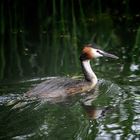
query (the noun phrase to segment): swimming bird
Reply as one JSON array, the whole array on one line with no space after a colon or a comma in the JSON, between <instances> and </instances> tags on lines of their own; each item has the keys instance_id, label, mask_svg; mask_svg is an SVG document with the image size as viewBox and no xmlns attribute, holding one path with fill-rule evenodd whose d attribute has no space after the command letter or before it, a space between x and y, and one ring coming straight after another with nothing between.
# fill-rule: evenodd
<instances>
[{"instance_id":1,"label":"swimming bird","mask_svg":"<svg viewBox=\"0 0 140 140\"><path fill-rule=\"evenodd\" d=\"M83 80L77 79L67 78L59 77L47 80L39 84L35 87L27 92L25 95L25 96L29 97L33 97L41 99L47 99L52 100L50 99L64 98L72 95L89 91L95 88L96 85L98 81L97 77L93 71L90 64L90 60L93 59L104 56L116 59L118 59L118 57L114 55L98 49L96 44L89 44L85 45L80 56L81 67L84 75L84 79Z\"/></svg>"}]
</instances>

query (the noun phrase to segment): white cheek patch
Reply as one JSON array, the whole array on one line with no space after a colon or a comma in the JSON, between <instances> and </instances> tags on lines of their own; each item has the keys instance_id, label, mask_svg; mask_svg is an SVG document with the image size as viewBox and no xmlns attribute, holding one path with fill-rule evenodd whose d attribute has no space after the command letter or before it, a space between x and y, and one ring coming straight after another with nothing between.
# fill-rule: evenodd
<instances>
[{"instance_id":1,"label":"white cheek patch","mask_svg":"<svg viewBox=\"0 0 140 140\"><path fill-rule=\"evenodd\" d=\"M99 53L97 49L92 49L92 53L95 58L100 57L104 56L103 55ZM99 51L100 51L100 50L99 49Z\"/></svg>"}]
</instances>

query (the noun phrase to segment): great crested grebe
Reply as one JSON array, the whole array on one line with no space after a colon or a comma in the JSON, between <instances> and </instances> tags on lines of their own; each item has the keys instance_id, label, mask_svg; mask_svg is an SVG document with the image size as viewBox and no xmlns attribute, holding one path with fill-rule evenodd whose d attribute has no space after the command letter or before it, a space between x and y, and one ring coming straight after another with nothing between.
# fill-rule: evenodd
<instances>
[{"instance_id":1,"label":"great crested grebe","mask_svg":"<svg viewBox=\"0 0 140 140\"><path fill-rule=\"evenodd\" d=\"M45 99L60 98L64 98L68 96L89 91L93 89L96 85L98 80L90 65L90 60L98 57L102 57L104 56L114 58L114 59L118 59L118 57L112 54L110 54L101 50L96 48L96 44L88 44L86 45L85 45L82 51L80 58L82 68L85 79L83 80L79 80L67 78L56 78L48 80L45 81L39 84L35 87L26 93L25 96L29 97L33 97L41 99Z\"/></svg>"}]
</instances>

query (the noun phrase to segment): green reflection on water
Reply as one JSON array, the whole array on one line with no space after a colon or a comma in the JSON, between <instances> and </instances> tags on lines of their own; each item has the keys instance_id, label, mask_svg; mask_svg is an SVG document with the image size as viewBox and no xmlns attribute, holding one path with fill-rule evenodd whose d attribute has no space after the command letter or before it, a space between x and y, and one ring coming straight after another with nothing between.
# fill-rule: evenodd
<instances>
[{"instance_id":1,"label":"green reflection on water","mask_svg":"<svg viewBox=\"0 0 140 140\"><path fill-rule=\"evenodd\" d=\"M67 2L63 0L57 1L56 0L50 1L42 0L44 2L36 1L31 4L25 0L20 3L18 1L6 2L1 1L1 14L2 21L0 25L1 28L0 33L0 42L1 40L0 49L0 79L15 78L33 76L63 74L70 73L69 69L73 69L75 75L78 66L80 65L78 60L80 51L83 45L82 44L95 42L100 45L105 49L114 52L123 58L130 62L138 62L139 60L138 55L140 51L139 47L139 23L138 21L140 17L138 13L128 12L131 6L126 1L126 3L114 1L115 2L106 2L96 1L86 2L82 0L76 1L71 0ZM115 8L114 7L119 4L124 4L124 9L121 13L121 7Z\"/></svg>"}]
</instances>

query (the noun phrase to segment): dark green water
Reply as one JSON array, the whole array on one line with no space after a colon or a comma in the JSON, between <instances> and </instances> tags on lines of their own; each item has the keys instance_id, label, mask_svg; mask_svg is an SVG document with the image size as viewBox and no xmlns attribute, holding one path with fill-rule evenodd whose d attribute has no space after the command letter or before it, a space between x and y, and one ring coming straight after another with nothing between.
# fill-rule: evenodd
<instances>
[{"instance_id":1,"label":"dark green water","mask_svg":"<svg viewBox=\"0 0 140 140\"><path fill-rule=\"evenodd\" d=\"M7 83L1 84L0 91L1 94L0 99L0 139L37 139L60 140L73 140L71 139L80 140L89 140L98 139L96 140L104 139L108 140L117 139L133 139L138 140L140 135L140 92L139 65L133 64L122 64L121 60L107 60L109 61L102 60L102 62L97 62L92 65L97 74L99 78L99 86L96 92L89 93L89 97L84 95L76 96L72 97L72 98L62 102L53 104L44 102L37 101L35 102L22 100L22 96L28 89L36 84L41 82L43 78L52 78L50 77L45 77L33 79L29 79L16 81L13 82L12 80ZM86 107L80 104L85 100ZM94 95L91 100L86 99L92 96ZM91 112L95 112L93 116ZM88 105L90 101L90 107Z\"/></svg>"}]
</instances>

